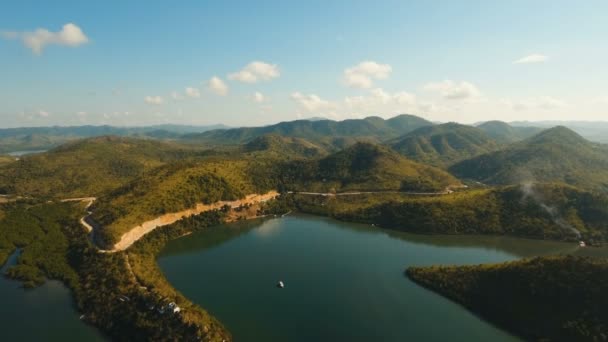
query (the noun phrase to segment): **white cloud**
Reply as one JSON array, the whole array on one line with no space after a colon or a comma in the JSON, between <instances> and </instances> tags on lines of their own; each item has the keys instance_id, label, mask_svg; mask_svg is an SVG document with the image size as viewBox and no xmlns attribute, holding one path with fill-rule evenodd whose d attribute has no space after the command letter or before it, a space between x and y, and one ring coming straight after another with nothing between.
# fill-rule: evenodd
<instances>
[{"instance_id":1,"label":"white cloud","mask_svg":"<svg viewBox=\"0 0 608 342\"><path fill-rule=\"evenodd\" d=\"M374 80L387 79L392 71L392 67L387 64L380 64L374 61L364 61L355 66L349 68L344 71L344 83L348 86L356 88L372 88Z\"/></svg>"},{"instance_id":2,"label":"white cloud","mask_svg":"<svg viewBox=\"0 0 608 342\"><path fill-rule=\"evenodd\" d=\"M144 99L145 102L149 104L158 105L160 105L164 103L164 101L163 97L159 96L146 96Z\"/></svg>"},{"instance_id":3,"label":"white cloud","mask_svg":"<svg viewBox=\"0 0 608 342\"><path fill-rule=\"evenodd\" d=\"M227 95L229 89L225 82L223 81L218 77L214 76L208 82L208 86L209 90L218 95L223 96Z\"/></svg>"},{"instance_id":4,"label":"white cloud","mask_svg":"<svg viewBox=\"0 0 608 342\"><path fill-rule=\"evenodd\" d=\"M39 116L42 117L49 117L50 115L50 113L46 111L42 110L41 109L38 113Z\"/></svg>"},{"instance_id":5,"label":"white cloud","mask_svg":"<svg viewBox=\"0 0 608 342\"><path fill-rule=\"evenodd\" d=\"M531 98L522 100L512 101L514 100L504 99L498 102L516 111L538 110L539 109L548 110L552 110L562 108L567 105L565 101L549 96L541 96L543 97Z\"/></svg>"},{"instance_id":6,"label":"white cloud","mask_svg":"<svg viewBox=\"0 0 608 342\"><path fill-rule=\"evenodd\" d=\"M306 109L307 111L312 112L329 109L335 108L336 105L328 101L321 98L317 95L313 94L306 95L299 92L295 92L291 94L291 99Z\"/></svg>"},{"instance_id":7,"label":"white cloud","mask_svg":"<svg viewBox=\"0 0 608 342\"><path fill-rule=\"evenodd\" d=\"M81 112L77 112L76 115L80 117L85 117L87 116L87 112L83 111L79 111Z\"/></svg>"},{"instance_id":8,"label":"white cloud","mask_svg":"<svg viewBox=\"0 0 608 342\"><path fill-rule=\"evenodd\" d=\"M84 33L79 26L72 23L68 23L63 26L61 30L57 32L52 32L47 29L39 28L32 32L1 32L2 37L6 39L21 39L24 45L32 50L36 54L40 55L45 47L49 45L59 45L71 47L76 47L88 42L89 38Z\"/></svg>"},{"instance_id":9,"label":"white cloud","mask_svg":"<svg viewBox=\"0 0 608 342\"><path fill-rule=\"evenodd\" d=\"M547 61L548 57L544 55L540 54L534 54L526 56L514 61L513 64L525 64L542 63Z\"/></svg>"},{"instance_id":10,"label":"white cloud","mask_svg":"<svg viewBox=\"0 0 608 342\"><path fill-rule=\"evenodd\" d=\"M183 100L184 97L176 91L173 91L171 94L171 98L175 101Z\"/></svg>"},{"instance_id":11,"label":"white cloud","mask_svg":"<svg viewBox=\"0 0 608 342\"><path fill-rule=\"evenodd\" d=\"M539 98L537 102L538 107L544 109L551 109L560 108L566 106L566 104L564 101L548 96L544 96L540 98Z\"/></svg>"},{"instance_id":12,"label":"white cloud","mask_svg":"<svg viewBox=\"0 0 608 342\"><path fill-rule=\"evenodd\" d=\"M255 92L251 97L252 100L257 103L262 103L266 101L266 97L261 93L259 92Z\"/></svg>"},{"instance_id":13,"label":"white cloud","mask_svg":"<svg viewBox=\"0 0 608 342\"><path fill-rule=\"evenodd\" d=\"M450 80L445 80L443 81L430 83L424 86L424 90L434 91L438 92L441 96L447 99L452 99L457 100L468 99L478 97L482 94L477 87L473 84L465 81L457 82Z\"/></svg>"},{"instance_id":14,"label":"white cloud","mask_svg":"<svg viewBox=\"0 0 608 342\"><path fill-rule=\"evenodd\" d=\"M261 81L265 81L270 80L276 78L280 76L280 72L277 65L273 65L265 62L259 61L253 61L246 66L241 70L237 72L232 73L228 75L228 79L238 81L245 83L255 83Z\"/></svg>"},{"instance_id":15,"label":"white cloud","mask_svg":"<svg viewBox=\"0 0 608 342\"><path fill-rule=\"evenodd\" d=\"M599 96L592 99L591 103L594 104L608 104L608 96Z\"/></svg>"},{"instance_id":16,"label":"white cloud","mask_svg":"<svg viewBox=\"0 0 608 342\"><path fill-rule=\"evenodd\" d=\"M193 98L198 98L200 97L200 93L199 89L191 87L187 87L185 90L186 97L187 96Z\"/></svg>"},{"instance_id":17,"label":"white cloud","mask_svg":"<svg viewBox=\"0 0 608 342\"><path fill-rule=\"evenodd\" d=\"M399 92L391 94L380 88L376 88L369 91L370 96L361 96L347 97L344 99L344 103L348 108L366 111L376 111L379 113L386 111L396 110L399 108L404 108L410 110L414 109L418 104L416 96L407 92Z\"/></svg>"},{"instance_id":18,"label":"white cloud","mask_svg":"<svg viewBox=\"0 0 608 342\"><path fill-rule=\"evenodd\" d=\"M405 92L400 92L393 95L393 96L395 100L398 104L407 105L416 105L417 103L416 96L412 94Z\"/></svg>"}]
</instances>

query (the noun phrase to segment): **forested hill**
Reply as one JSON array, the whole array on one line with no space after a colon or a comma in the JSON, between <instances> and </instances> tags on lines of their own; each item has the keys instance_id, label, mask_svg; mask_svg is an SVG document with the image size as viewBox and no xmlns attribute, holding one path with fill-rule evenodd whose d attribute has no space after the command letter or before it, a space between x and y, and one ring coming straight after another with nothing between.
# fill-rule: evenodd
<instances>
[{"instance_id":1,"label":"forested hill","mask_svg":"<svg viewBox=\"0 0 608 342\"><path fill-rule=\"evenodd\" d=\"M390 142L390 146L395 150L411 159L421 162L438 166L446 166L465 159L498 149L498 144L479 128L455 123L442 124L420 128Z\"/></svg>"},{"instance_id":2,"label":"forested hill","mask_svg":"<svg viewBox=\"0 0 608 342\"><path fill-rule=\"evenodd\" d=\"M60 198L98 196L101 192L112 189L132 180L146 171L164 164L169 161L186 158L191 155L192 151L174 144L157 141L119 137L106 136L80 140L63 145L46 153L25 156L16 161L0 165L0 193L17 194L23 196L31 196L56 197Z\"/></svg>"},{"instance_id":3,"label":"forested hill","mask_svg":"<svg viewBox=\"0 0 608 342\"><path fill-rule=\"evenodd\" d=\"M300 120L285 122L263 127L246 127L223 130L215 130L197 134L184 135L183 140L195 143L218 144L239 144L246 143L257 137L268 134L276 134L284 136L302 138L313 142L326 141L340 137L361 138L371 138L377 141L381 141L402 135L421 127L433 125L429 121L413 115L401 115L385 120L378 117L370 117L363 119L351 119L342 121L322 120L311 121L307 120Z\"/></svg>"},{"instance_id":4,"label":"forested hill","mask_svg":"<svg viewBox=\"0 0 608 342\"><path fill-rule=\"evenodd\" d=\"M0 153L17 151L44 150L58 146L64 143L78 139L109 135L154 138L159 139L176 138L183 134L203 132L214 129L228 128L222 125L203 126L175 125L166 124L161 125L142 127L120 127L104 125L102 126L93 126L89 125L81 126L26 127L14 128L0 128Z\"/></svg>"},{"instance_id":5,"label":"forested hill","mask_svg":"<svg viewBox=\"0 0 608 342\"><path fill-rule=\"evenodd\" d=\"M608 335L608 295L608 263L604 260L599 260L568 256L538 258L495 265L455 266L445 267L438 266L407 269L407 275L416 282L457 302L492 322L529 340L544 341L604 341Z\"/></svg>"},{"instance_id":6,"label":"forested hill","mask_svg":"<svg viewBox=\"0 0 608 342\"><path fill-rule=\"evenodd\" d=\"M456 164L449 169L454 174L463 178L474 179L487 184L509 184L534 181L545 182L561 182L593 190L608 190L608 148L604 145L589 142L573 131L565 127L560 126L547 130L521 142L510 145L502 150L482 155Z\"/></svg>"},{"instance_id":7,"label":"forested hill","mask_svg":"<svg viewBox=\"0 0 608 342\"><path fill-rule=\"evenodd\" d=\"M434 167L418 163L402 156L388 147L369 143L358 143L350 147L321 159L309 161L297 161L287 164L283 169L281 173L282 184L289 186L291 190L329 192L333 191L376 190L396 190L426 192L440 192L450 185L461 184L458 180L446 172Z\"/></svg>"},{"instance_id":8,"label":"forested hill","mask_svg":"<svg viewBox=\"0 0 608 342\"><path fill-rule=\"evenodd\" d=\"M491 138L502 144L507 144L523 140L541 132L545 128L521 126L512 126L507 123L500 121L488 121L476 126L485 132Z\"/></svg>"}]
</instances>

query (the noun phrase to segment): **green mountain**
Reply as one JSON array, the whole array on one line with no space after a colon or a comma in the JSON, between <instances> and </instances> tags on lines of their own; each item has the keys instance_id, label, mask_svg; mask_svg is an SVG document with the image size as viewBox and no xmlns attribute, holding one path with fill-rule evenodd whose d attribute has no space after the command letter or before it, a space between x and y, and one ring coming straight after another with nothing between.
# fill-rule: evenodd
<instances>
[{"instance_id":1,"label":"green mountain","mask_svg":"<svg viewBox=\"0 0 608 342\"><path fill-rule=\"evenodd\" d=\"M488 265L409 268L405 273L414 281L462 305L486 319L530 341L604 341L608 335L608 295L608 261L568 256L538 258L495 265Z\"/></svg>"},{"instance_id":2,"label":"green mountain","mask_svg":"<svg viewBox=\"0 0 608 342\"><path fill-rule=\"evenodd\" d=\"M192 154L190 150L183 148L178 145L151 140L105 136L71 142L56 148L46 153L23 156L17 161L0 166L0 193L18 194L23 196L78 197L96 196L103 192L121 185L135 178L146 171L164 164L169 161L184 158Z\"/></svg>"},{"instance_id":3,"label":"green mountain","mask_svg":"<svg viewBox=\"0 0 608 342\"><path fill-rule=\"evenodd\" d=\"M322 192L367 190L365 191L384 190L396 190L428 192L442 191L450 185L461 184L458 180L442 170L412 161L404 157L387 147L368 143L358 143L354 145L321 159L313 161L298 161L285 165L281 177L284 184L292 189L303 191Z\"/></svg>"},{"instance_id":4,"label":"green mountain","mask_svg":"<svg viewBox=\"0 0 608 342\"><path fill-rule=\"evenodd\" d=\"M222 125L202 126L191 126L166 124L146 127L132 127L98 126L71 126L63 127L59 126L47 127L33 127L11 128L0 129L0 153L19 151L46 150L77 139L110 135L162 139L175 139L183 134L204 132L213 129L228 128Z\"/></svg>"},{"instance_id":5,"label":"green mountain","mask_svg":"<svg viewBox=\"0 0 608 342\"><path fill-rule=\"evenodd\" d=\"M501 121L489 121L476 126L485 132L491 138L502 144L507 144L523 140L539 133L544 128L521 126L513 126Z\"/></svg>"},{"instance_id":6,"label":"green mountain","mask_svg":"<svg viewBox=\"0 0 608 342\"><path fill-rule=\"evenodd\" d=\"M474 179L484 183L493 184L510 184L535 181L544 182L561 182L588 189L599 189L608 190L608 150L605 146L592 143L586 140L576 133L567 128L559 126L542 132L521 142L510 145L502 150L482 155L453 165L449 170L454 174L462 178Z\"/></svg>"},{"instance_id":7,"label":"green mountain","mask_svg":"<svg viewBox=\"0 0 608 342\"><path fill-rule=\"evenodd\" d=\"M197 134L190 134L183 136L183 140L193 143L202 143L215 145L238 144L246 143L257 137L268 134L275 134L283 136L302 138L314 142L322 141L328 143L337 138L366 138L375 141L380 141L399 136L421 127L433 125L432 123L419 117L411 115L400 115L387 120L377 117L370 117L363 119L353 119L341 121L323 120L312 121L308 120L298 120L260 127L246 127L223 130L215 130Z\"/></svg>"},{"instance_id":8,"label":"green mountain","mask_svg":"<svg viewBox=\"0 0 608 342\"><path fill-rule=\"evenodd\" d=\"M291 159L301 157L305 157L307 158L323 156L328 154L328 151L323 147L301 138L287 137L281 136L274 134L267 134L254 139L243 146L243 151L256 155L260 154L267 158L269 154L278 158Z\"/></svg>"},{"instance_id":9,"label":"green mountain","mask_svg":"<svg viewBox=\"0 0 608 342\"><path fill-rule=\"evenodd\" d=\"M559 126L565 126L583 136L584 138L593 142L604 143L608 143L608 121L539 121L537 122L523 121L509 123L515 127L521 126L538 127L544 129Z\"/></svg>"},{"instance_id":10,"label":"green mountain","mask_svg":"<svg viewBox=\"0 0 608 342\"><path fill-rule=\"evenodd\" d=\"M390 142L389 145L395 150L411 159L421 162L437 166L446 166L465 159L485 153L496 150L498 147L495 141L490 138L481 130L471 126L463 125L456 123L448 123L439 125L423 127L418 129Z\"/></svg>"}]
</instances>

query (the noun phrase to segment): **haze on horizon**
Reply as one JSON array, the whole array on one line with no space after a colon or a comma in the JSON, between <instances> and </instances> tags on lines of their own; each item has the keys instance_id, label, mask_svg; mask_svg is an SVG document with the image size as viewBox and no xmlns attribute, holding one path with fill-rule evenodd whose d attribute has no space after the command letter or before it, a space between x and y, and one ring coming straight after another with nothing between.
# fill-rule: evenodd
<instances>
[{"instance_id":1,"label":"haze on horizon","mask_svg":"<svg viewBox=\"0 0 608 342\"><path fill-rule=\"evenodd\" d=\"M361 1L286 3L274 0L261 3L184 1L177 3L150 1L143 5L116 1L90 3L21 1L4 4L0 17L0 75L0 127L101 124L139 126L166 123L204 125L221 123L233 126L252 126L311 117L323 117L338 120L376 115L386 118L403 113L415 114L433 121L471 123L496 119L507 121L579 120L608 121L608 47L604 38L608 36L607 1L514 1L501 3L476 1L447 2L399 1L365 2Z\"/></svg>"}]
</instances>

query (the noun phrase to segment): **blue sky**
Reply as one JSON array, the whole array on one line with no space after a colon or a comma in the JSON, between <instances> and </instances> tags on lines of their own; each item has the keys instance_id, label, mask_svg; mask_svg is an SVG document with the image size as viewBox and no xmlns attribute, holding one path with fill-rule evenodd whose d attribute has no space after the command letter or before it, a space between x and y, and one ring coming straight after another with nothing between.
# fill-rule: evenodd
<instances>
[{"instance_id":1,"label":"blue sky","mask_svg":"<svg viewBox=\"0 0 608 342\"><path fill-rule=\"evenodd\" d=\"M22 1L3 4L0 14L0 127L91 124L144 125L163 123L257 125L314 116L342 119L377 115L388 118L398 113L413 113L435 121L476 122L486 120L608 120L608 26L606 1L406 1L220 1L103 1Z\"/></svg>"}]
</instances>

